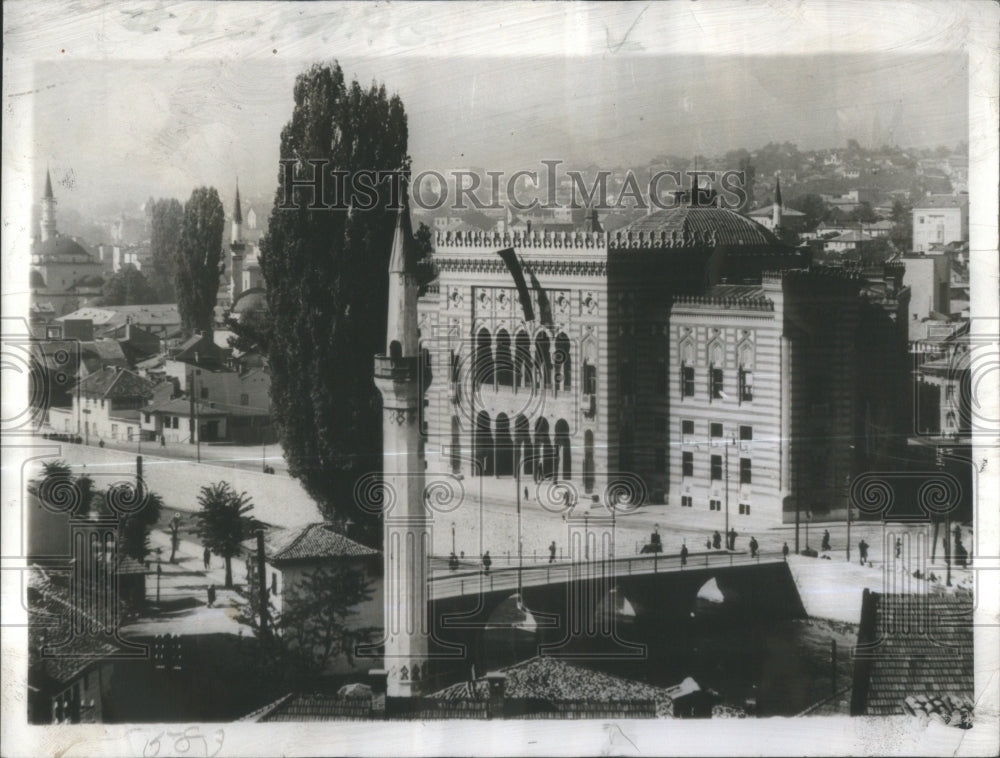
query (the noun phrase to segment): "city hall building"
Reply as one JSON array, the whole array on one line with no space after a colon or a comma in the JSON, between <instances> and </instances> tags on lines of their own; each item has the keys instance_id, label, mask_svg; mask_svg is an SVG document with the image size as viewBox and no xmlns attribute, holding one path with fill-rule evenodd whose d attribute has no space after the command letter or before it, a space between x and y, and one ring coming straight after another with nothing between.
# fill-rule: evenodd
<instances>
[{"instance_id":1,"label":"city hall building","mask_svg":"<svg viewBox=\"0 0 1000 758\"><path fill-rule=\"evenodd\" d=\"M689 205L650 214L615 233L602 232L593 213L584 232L438 232L430 262L437 276L419 298L419 330L425 365L422 417L429 483L435 474L451 474L489 495L513 499L516 493L590 505L621 497L708 512L725 509L731 524L792 522L799 507L821 520L846 507L849 477L872 461L866 437L872 430L893 437L906 412L886 389L891 380L862 381L858 365L871 360L870 345L906 354L906 308L897 324L899 303L906 301L899 274L890 284L891 296L872 308L861 294L865 281L860 272L812 268L806 251L787 246L762 225L725 208ZM868 338L879 330L888 337L880 342Z\"/></svg>"}]
</instances>

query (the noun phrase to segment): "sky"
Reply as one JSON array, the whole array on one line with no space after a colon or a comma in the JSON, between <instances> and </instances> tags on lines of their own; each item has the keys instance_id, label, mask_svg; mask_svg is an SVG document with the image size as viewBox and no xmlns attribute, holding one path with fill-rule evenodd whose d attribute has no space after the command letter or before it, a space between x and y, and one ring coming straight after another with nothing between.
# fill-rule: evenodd
<instances>
[{"instance_id":1,"label":"sky","mask_svg":"<svg viewBox=\"0 0 1000 758\"><path fill-rule=\"evenodd\" d=\"M37 176L50 166L60 202L88 215L120 202L136 206L150 196L187 197L195 186L213 185L227 198L239 176L244 195L271 195L276 182L280 131L291 115L293 79L313 61L339 59L348 77L380 82L402 98L409 118L409 148L415 170L475 167L503 171L538 167L544 158L604 167L642 165L658 154L710 155L787 140L806 150L843 146L850 137L869 146L877 129L885 141L913 147L953 146L968 136L968 62L962 50L872 45L870 50L840 52L832 42L775 44L773 32L754 33L730 29L717 4L700 5L694 21L705 34L721 24L711 43L651 49L662 30L696 28L675 10L684 4L614 6L598 19L596 7L579 22L562 4L495 16L502 35L484 32L477 46L473 31L430 25L420 16L406 15L407 24L393 25L352 6L308 6L291 15L271 4L253 5L267 11L253 27L227 3L157 6L157 12L81 14L80 27L111 39L100 54L80 56L51 46L30 65L31 131L26 153ZM184 43L164 59L146 54L142 41L168 39ZM65 20L52 37L54 46L63 45L76 26ZM554 33L544 44L524 45L520 39ZM437 43L455 37L454 54Z\"/></svg>"}]
</instances>

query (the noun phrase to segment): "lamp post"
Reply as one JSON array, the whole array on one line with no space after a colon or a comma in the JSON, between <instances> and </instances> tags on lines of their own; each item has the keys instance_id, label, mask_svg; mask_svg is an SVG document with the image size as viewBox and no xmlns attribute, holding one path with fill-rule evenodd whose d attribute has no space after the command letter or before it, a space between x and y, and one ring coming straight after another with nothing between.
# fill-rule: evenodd
<instances>
[{"instance_id":1,"label":"lamp post","mask_svg":"<svg viewBox=\"0 0 1000 758\"><path fill-rule=\"evenodd\" d=\"M452 554L456 554L456 525L454 521L451 524L452 546Z\"/></svg>"},{"instance_id":2,"label":"lamp post","mask_svg":"<svg viewBox=\"0 0 1000 758\"><path fill-rule=\"evenodd\" d=\"M589 561L589 510L584 512L585 526L585 561Z\"/></svg>"},{"instance_id":3,"label":"lamp post","mask_svg":"<svg viewBox=\"0 0 1000 758\"><path fill-rule=\"evenodd\" d=\"M725 471L724 475L725 479L725 532L728 540L729 528L729 452L730 442L734 447L736 444L736 438L735 433L731 433L730 440L725 443Z\"/></svg>"},{"instance_id":4,"label":"lamp post","mask_svg":"<svg viewBox=\"0 0 1000 758\"><path fill-rule=\"evenodd\" d=\"M812 516L811 511L807 511L805 515L806 517L806 526L805 533L806 551L810 550L809 539L809 525Z\"/></svg>"},{"instance_id":5,"label":"lamp post","mask_svg":"<svg viewBox=\"0 0 1000 758\"><path fill-rule=\"evenodd\" d=\"M266 441L262 445L262 472L266 474Z\"/></svg>"},{"instance_id":6,"label":"lamp post","mask_svg":"<svg viewBox=\"0 0 1000 758\"><path fill-rule=\"evenodd\" d=\"M157 559L157 573L156 596L157 605L160 603L160 579L162 572L162 547L156 547Z\"/></svg>"}]
</instances>

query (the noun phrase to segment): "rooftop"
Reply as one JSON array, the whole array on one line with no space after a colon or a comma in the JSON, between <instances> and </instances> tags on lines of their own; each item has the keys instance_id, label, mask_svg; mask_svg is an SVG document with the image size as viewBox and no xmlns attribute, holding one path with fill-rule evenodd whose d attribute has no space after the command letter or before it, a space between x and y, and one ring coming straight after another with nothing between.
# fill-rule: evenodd
<instances>
[{"instance_id":1,"label":"rooftop","mask_svg":"<svg viewBox=\"0 0 1000 758\"><path fill-rule=\"evenodd\" d=\"M968 208L969 196L963 194L957 195L933 194L915 201L913 207L914 211L926 209L947 208Z\"/></svg>"},{"instance_id":2,"label":"rooftop","mask_svg":"<svg viewBox=\"0 0 1000 758\"><path fill-rule=\"evenodd\" d=\"M333 525L321 521L302 528L291 530L270 530L265 537L265 550L269 561L276 563L291 561L318 560L337 558L371 556L380 555L379 551L356 542L335 529Z\"/></svg>"},{"instance_id":3,"label":"rooftop","mask_svg":"<svg viewBox=\"0 0 1000 758\"><path fill-rule=\"evenodd\" d=\"M680 207L659 210L635 221L623 228L621 232L659 233L687 235L692 233L696 235L708 235L714 232L716 245L727 246L771 247L782 245L774 234L756 222L731 210L712 207L695 207L685 205Z\"/></svg>"},{"instance_id":4,"label":"rooftop","mask_svg":"<svg viewBox=\"0 0 1000 758\"><path fill-rule=\"evenodd\" d=\"M866 590L856 656L854 691L855 708L867 715L900 715L915 710L908 703L944 701L945 696L968 700L973 694L973 658L972 597L968 593L916 595L883 594ZM911 629L924 629L923 633L910 633Z\"/></svg>"},{"instance_id":5,"label":"rooftop","mask_svg":"<svg viewBox=\"0 0 1000 758\"><path fill-rule=\"evenodd\" d=\"M106 367L86 377L80 384L81 393L91 397L112 398L126 398L147 397L151 396L153 387L152 383L129 370L118 367Z\"/></svg>"}]
</instances>

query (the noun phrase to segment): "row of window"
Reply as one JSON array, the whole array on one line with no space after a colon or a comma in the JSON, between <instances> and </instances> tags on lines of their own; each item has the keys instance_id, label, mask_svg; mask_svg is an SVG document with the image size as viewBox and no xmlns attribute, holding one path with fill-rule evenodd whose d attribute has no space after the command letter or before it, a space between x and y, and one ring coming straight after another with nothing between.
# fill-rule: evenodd
<instances>
[{"instance_id":1,"label":"row of window","mask_svg":"<svg viewBox=\"0 0 1000 758\"><path fill-rule=\"evenodd\" d=\"M713 511L721 511L722 507L722 501L715 499L709 499L709 509ZM740 515L749 515L751 511L751 507L750 504L744 503L740 503L738 507L738 511ZM693 507L693 497L684 494L681 498L681 507Z\"/></svg>"},{"instance_id":2,"label":"row of window","mask_svg":"<svg viewBox=\"0 0 1000 758\"><path fill-rule=\"evenodd\" d=\"M708 371L708 396L709 400L729 398L725 391L725 379L723 369L712 366ZM737 373L737 397L740 403L753 401L753 372L740 367ZM681 369L680 382L681 398L694 397L696 378L695 368L686 364L682 364Z\"/></svg>"},{"instance_id":3,"label":"row of window","mask_svg":"<svg viewBox=\"0 0 1000 758\"><path fill-rule=\"evenodd\" d=\"M740 457L739 462L739 484L752 484L752 459ZM710 459L710 480L720 482L723 478L723 455L712 455ZM687 477L693 476L694 466L694 455L690 452L682 452L682 476Z\"/></svg>"},{"instance_id":4,"label":"row of window","mask_svg":"<svg viewBox=\"0 0 1000 758\"><path fill-rule=\"evenodd\" d=\"M753 441L753 430L751 425L739 425L739 438L741 442ZM710 437L714 439L721 439L724 435L723 423L713 422L709 425L710 431ZM695 431L695 421L687 419L681 421L682 429L682 435L694 435Z\"/></svg>"}]
</instances>

